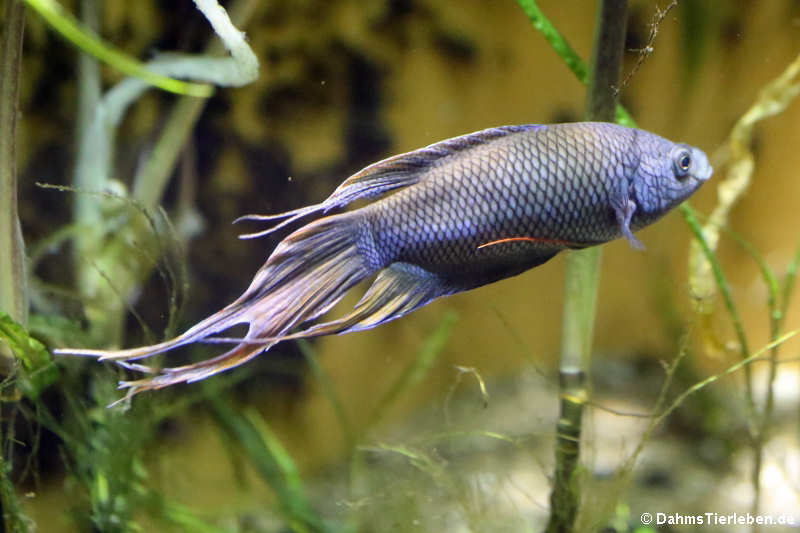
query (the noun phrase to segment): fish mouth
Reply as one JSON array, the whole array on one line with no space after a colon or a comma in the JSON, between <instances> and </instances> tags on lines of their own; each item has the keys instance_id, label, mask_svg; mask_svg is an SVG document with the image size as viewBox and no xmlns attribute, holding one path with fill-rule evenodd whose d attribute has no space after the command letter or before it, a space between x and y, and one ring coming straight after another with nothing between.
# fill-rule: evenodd
<instances>
[{"instance_id":1,"label":"fish mouth","mask_svg":"<svg viewBox=\"0 0 800 533\"><path fill-rule=\"evenodd\" d=\"M702 181L707 181L713 174L714 169L713 168L710 164L706 164L705 172L700 173L699 179Z\"/></svg>"},{"instance_id":2,"label":"fish mouth","mask_svg":"<svg viewBox=\"0 0 800 533\"><path fill-rule=\"evenodd\" d=\"M709 162L707 157L704 152L695 148L694 150L694 159L698 164L699 169L692 174L696 180L702 183L710 179L713 173L713 168Z\"/></svg>"},{"instance_id":3,"label":"fish mouth","mask_svg":"<svg viewBox=\"0 0 800 533\"><path fill-rule=\"evenodd\" d=\"M692 176L695 180L701 184L709 180L713 173L713 168L709 165L701 171L693 174Z\"/></svg>"}]
</instances>

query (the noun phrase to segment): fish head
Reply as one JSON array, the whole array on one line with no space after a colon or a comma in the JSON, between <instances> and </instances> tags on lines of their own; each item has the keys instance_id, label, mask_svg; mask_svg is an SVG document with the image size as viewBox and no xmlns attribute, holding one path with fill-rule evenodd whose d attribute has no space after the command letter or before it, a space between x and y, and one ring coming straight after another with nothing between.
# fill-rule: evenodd
<instances>
[{"instance_id":1,"label":"fish head","mask_svg":"<svg viewBox=\"0 0 800 533\"><path fill-rule=\"evenodd\" d=\"M698 148L682 143L674 143L656 135L640 131L637 140L639 155L639 164L631 177L630 188L637 210L631 224L637 229L654 221L688 198L696 191L711 177L713 170L705 153Z\"/></svg>"}]
</instances>

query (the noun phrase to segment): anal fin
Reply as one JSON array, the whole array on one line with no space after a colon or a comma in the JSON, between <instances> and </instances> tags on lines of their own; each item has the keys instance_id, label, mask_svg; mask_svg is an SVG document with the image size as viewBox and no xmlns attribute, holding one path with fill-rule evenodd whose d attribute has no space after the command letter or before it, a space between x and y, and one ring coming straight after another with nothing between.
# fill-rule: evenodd
<instances>
[{"instance_id":1,"label":"anal fin","mask_svg":"<svg viewBox=\"0 0 800 533\"><path fill-rule=\"evenodd\" d=\"M313 337L332 334L340 334L370 329L403 316L429 303L437 298L460 291L448 285L439 277L418 266L397 262L382 270L368 290L350 313L343 318L313 326L305 330L273 340L283 340Z\"/></svg>"}]
</instances>

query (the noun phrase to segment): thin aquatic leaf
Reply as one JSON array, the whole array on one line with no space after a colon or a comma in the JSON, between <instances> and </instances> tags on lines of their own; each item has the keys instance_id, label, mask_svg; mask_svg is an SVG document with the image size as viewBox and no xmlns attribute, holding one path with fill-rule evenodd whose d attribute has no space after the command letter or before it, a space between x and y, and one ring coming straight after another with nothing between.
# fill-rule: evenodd
<instances>
[{"instance_id":1,"label":"thin aquatic leaf","mask_svg":"<svg viewBox=\"0 0 800 533\"><path fill-rule=\"evenodd\" d=\"M424 442L429 445L445 441L456 439L462 439L466 437L479 437L492 440L496 440L517 446L523 441L529 438L532 434L528 433L520 437L512 436L488 430L476 430L466 431L460 430L458 431L451 431L439 433L426 437Z\"/></svg>"},{"instance_id":2,"label":"thin aquatic leaf","mask_svg":"<svg viewBox=\"0 0 800 533\"><path fill-rule=\"evenodd\" d=\"M757 265L763 280L768 290L768 304L771 314L774 314L778 301L780 289L780 283L773 269L768 265L759 251L742 236L727 226L720 228L751 257ZM691 213L698 219L706 218L695 212Z\"/></svg>"},{"instance_id":3,"label":"thin aquatic leaf","mask_svg":"<svg viewBox=\"0 0 800 533\"><path fill-rule=\"evenodd\" d=\"M183 530L199 533L236 533L238 530L231 529L218 526L209 523L197 515L189 508L175 502L164 502L163 511L165 518L178 526Z\"/></svg>"},{"instance_id":4,"label":"thin aquatic leaf","mask_svg":"<svg viewBox=\"0 0 800 533\"><path fill-rule=\"evenodd\" d=\"M299 470L291 456L283 446L257 411L249 407L244 413L245 418L251 423L253 427L258 433L262 441L280 469L280 471L286 483L287 488L301 499L305 498L303 483L300 477Z\"/></svg>"},{"instance_id":5,"label":"thin aquatic leaf","mask_svg":"<svg viewBox=\"0 0 800 533\"><path fill-rule=\"evenodd\" d=\"M355 434L352 423L345 410L340 398L332 381L322 365L320 365L317 354L310 342L304 339L300 339L297 343L300 350L314 375L321 387L324 395L329 401L340 424L349 448L353 446L355 442Z\"/></svg>"},{"instance_id":6,"label":"thin aquatic leaf","mask_svg":"<svg viewBox=\"0 0 800 533\"><path fill-rule=\"evenodd\" d=\"M456 313L451 311L446 313L435 330L425 342L414 360L394 382L377 404L366 427L372 427L380 420L385 412L399 397L402 393L420 382L430 369L444 348L454 325L458 318Z\"/></svg>"},{"instance_id":7,"label":"thin aquatic leaf","mask_svg":"<svg viewBox=\"0 0 800 533\"><path fill-rule=\"evenodd\" d=\"M536 30L540 32L582 84L588 83L589 77L589 71L587 65L565 38L545 15L539 7L536 0L516 0L525 13Z\"/></svg>"},{"instance_id":8,"label":"thin aquatic leaf","mask_svg":"<svg viewBox=\"0 0 800 533\"><path fill-rule=\"evenodd\" d=\"M755 353L731 366L722 372L713 375L695 384L679 395L675 399L656 419L654 423L655 425L659 424L676 409L690 396L705 387L743 368L747 369L755 361L764 359L764 354L775 347L779 346L788 340L800 333L800 329L795 329L766 344Z\"/></svg>"},{"instance_id":9,"label":"thin aquatic leaf","mask_svg":"<svg viewBox=\"0 0 800 533\"><path fill-rule=\"evenodd\" d=\"M544 14L538 5L536 0L517 0L517 2L530 20L535 29L541 33L554 50L563 60L567 66L575 75L582 84L589 84L589 71L585 61L581 58L567 40ZM621 105L617 104L616 111L616 122L625 126L635 127L636 123L626 109Z\"/></svg>"},{"instance_id":10,"label":"thin aquatic leaf","mask_svg":"<svg viewBox=\"0 0 800 533\"><path fill-rule=\"evenodd\" d=\"M443 480L447 479L445 465L442 461L420 450L416 450L404 445L393 445L382 443L374 447L368 447L360 448L364 451L381 452L390 452L406 458L412 466L429 475L434 479Z\"/></svg>"},{"instance_id":11,"label":"thin aquatic leaf","mask_svg":"<svg viewBox=\"0 0 800 533\"><path fill-rule=\"evenodd\" d=\"M242 447L262 478L271 486L277 497L281 514L291 529L299 533L329 531L329 527L312 507L306 494L297 468L291 457L257 413L251 411L244 416L234 409L225 400L214 396L210 401L217 420L222 428Z\"/></svg>"},{"instance_id":12,"label":"thin aquatic leaf","mask_svg":"<svg viewBox=\"0 0 800 533\"><path fill-rule=\"evenodd\" d=\"M722 295L736 333L742 358L746 361L750 359L750 352L744 327L724 272L713 249L706 239L705 233L696 218L690 205L686 202L680 206L686 221L695 236L699 248L703 253L711 269L715 283ZM748 364L744 367L745 379L745 396L747 408L747 418L751 435L757 426L752 370ZM692 280L691 278L695 271L690 271L690 286ZM696 298L702 296L692 294Z\"/></svg>"},{"instance_id":13,"label":"thin aquatic leaf","mask_svg":"<svg viewBox=\"0 0 800 533\"><path fill-rule=\"evenodd\" d=\"M798 267L800 264L800 245L799 243L794 256L789 264L783 281L781 302L780 309L780 316L781 324L787 313L789 304L791 300L795 285L797 275Z\"/></svg>"}]
</instances>

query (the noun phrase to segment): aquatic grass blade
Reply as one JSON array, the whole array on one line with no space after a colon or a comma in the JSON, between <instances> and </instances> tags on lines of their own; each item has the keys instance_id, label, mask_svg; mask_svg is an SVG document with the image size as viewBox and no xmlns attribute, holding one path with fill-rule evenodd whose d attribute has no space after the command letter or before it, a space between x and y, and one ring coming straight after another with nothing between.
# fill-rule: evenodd
<instances>
[{"instance_id":1,"label":"aquatic grass blade","mask_svg":"<svg viewBox=\"0 0 800 533\"><path fill-rule=\"evenodd\" d=\"M174 502L164 502L163 507L164 517L170 522L180 527L182 531L187 531L193 533L237 533L238 529L233 529L216 526L207 522L187 507Z\"/></svg>"},{"instance_id":2,"label":"aquatic grass blade","mask_svg":"<svg viewBox=\"0 0 800 533\"><path fill-rule=\"evenodd\" d=\"M436 328L426 340L415 358L392 384L387 391L378 401L370 417L370 422L365 426L368 428L372 427L380 421L390 406L406 391L421 381L430 369L446 345L458 316L455 312L450 311L445 314Z\"/></svg>"},{"instance_id":3,"label":"aquatic grass blade","mask_svg":"<svg viewBox=\"0 0 800 533\"><path fill-rule=\"evenodd\" d=\"M352 448L355 445L356 437L352 422L348 416L340 397L336 390L335 386L329 375L319 361L317 352L309 341L304 339L297 340L298 346L314 376L321 388L324 395L328 400L338 420L345 438L348 448Z\"/></svg>"},{"instance_id":4,"label":"aquatic grass blade","mask_svg":"<svg viewBox=\"0 0 800 533\"><path fill-rule=\"evenodd\" d=\"M537 4L537 0L517 0L517 2L533 25L544 37L554 50L562 59L568 67L575 75L582 84L589 84L589 70L585 62L572 47L568 41L545 15ZM632 127L636 126L635 122L626 109L621 104L616 104L614 120L620 124Z\"/></svg>"},{"instance_id":5,"label":"aquatic grass blade","mask_svg":"<svg viewBox=\"0 0 800 533\"><path fill-rule=\"evenodd\" d=\"M270 486L277 496L280 512L291 529L298 533L311 532L323 532L332 530L312 507L306 493L296 465L290 455L268 427L259 414L252 410L243 415L224 400L215 396L211 401L215 418L226 433L242 447L260 475Z\"/></svg>"}]
</instances>

